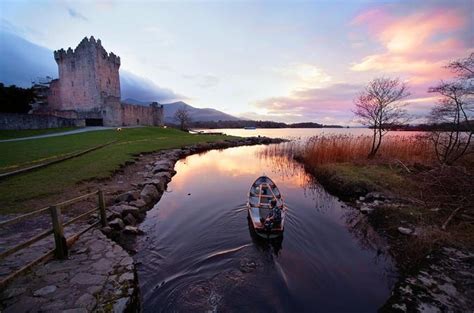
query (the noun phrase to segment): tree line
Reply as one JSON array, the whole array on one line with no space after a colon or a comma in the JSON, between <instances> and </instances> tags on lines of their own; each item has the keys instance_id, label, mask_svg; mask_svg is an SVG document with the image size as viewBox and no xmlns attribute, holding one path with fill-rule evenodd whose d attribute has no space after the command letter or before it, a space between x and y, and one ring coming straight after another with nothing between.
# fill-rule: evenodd
<instances>
[{"instance_id":1,"label":"tree line","mask_svg":"<svg viewBox=\"0 0 474 313\"><path fill-rule=\"evenodd\" d=\"M174 117L175 120L180 129L185 130L191 128L222 129L220 128L243 128L247 127L264 128L342 128L342 126L336 125L325 125L313 122L295 123L290 124L281 122L267 121L241 120L230 120L208 121L193 121L192 117L186 109L185 107L181 109L178 109Z\"/></svg>"},{"instance_id":2,"label":"tree line","mask_svg":"<svg viewBox=\"0 0 474 313\"><path fill-rule=\"evenodd\" d=\"M9 113L27 113L32 109L31 104L35 99L35 94L32 88L21 88L14 85L6 87L3 83L0 83L0 112Z\"/></svg>"}]
</instances>

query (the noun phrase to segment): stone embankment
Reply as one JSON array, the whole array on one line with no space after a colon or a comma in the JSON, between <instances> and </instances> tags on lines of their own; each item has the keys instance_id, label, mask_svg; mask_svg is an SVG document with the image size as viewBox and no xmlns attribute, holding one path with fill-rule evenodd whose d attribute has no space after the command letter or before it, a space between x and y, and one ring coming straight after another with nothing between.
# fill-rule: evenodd
<instances>
[{"instance_id":1,"label":"stone embankment","mask_svg":"<svg viewBox=\"0 0 474 313\"><path fill-rule=\"evenodd\" d=\"M111 220L108 227L103 230L106 235L120 244L130 252L134 253L133 237L141 233L136 225L142 221L146 215L146 211L152 208L161 198L166 189L168 184L176 173L174 169L175 164L178 160L193 154L203 152L214 149L222 149L246 145L268 144L284 142L280 139L274 139L263 137L251 137L238 140L233 140L210 143L198 144L188 147L180 149L165 150L154 154L152 159L147 165L146 163L143 170L135 174L142 176L142 180L131 184L131 188L125 192L118 195L115 199L115 203L108 208L111 215Z\"/></svg>"},{"instance_id":2,"label":"stone embankment","mask_svg":"<svg viewBox=\"0 0 474 313\"><path fill-rule=\"evenodd\" d=\"M15 279L0 294L2 312L126 312L138 311L139 305L139 293L135 267L129 253L134 253L134 239L142 233L137 226L146 216L146 211L152 208L160 199L175 173L174 166L177 161L190 155L214 149L222 149L239 146L278 143L284 140L262 137L254 137L242 139L200 144L179 149L165 150L138 158L128 164L134 174L126 177L119 173L110 178L110 182L97 182L108 191L108 212L109 226L100 230L96 229L83 235L70 251L69 260L55 260L35 267L28 273ZM120 186L126 185L126 191L115 194L112 186L113 179L119 179ZM50 246L51 242L42 242L41 245ZM25 254L22 258L27 259L33 257ZM126 166L119 171L126 171ZM89 223L84 222L84 227Z\"/></svg>"}]
</instances>

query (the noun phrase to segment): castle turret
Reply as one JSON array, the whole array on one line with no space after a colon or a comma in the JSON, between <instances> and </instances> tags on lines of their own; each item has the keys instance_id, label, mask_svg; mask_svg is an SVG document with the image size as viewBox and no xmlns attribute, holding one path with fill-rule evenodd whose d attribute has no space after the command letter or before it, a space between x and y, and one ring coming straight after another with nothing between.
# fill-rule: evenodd
<instances>
[{"instance_id":1,"label":"castle turret","mask_svg":"<svg viewBox=\"0 0 474 313\"><path fill-rule=\"evenodd\" d=\"M99 110L105 103L105 98L114 97L120 100L120 83L119 76L120 58L112 53L109 54L102 46L101 41L91 36L89 40L86 36L75 49L69 48L67 50L61 49L54 52L54 57L58 65L59 71L59 102L63 110L89 111L93 109Z\"/></svg>"},{"instance_id":2,"label":"castle turret","mask_svg":"<svg viewBox=\"0 0 474 313\"><path fill-rule=\"evenodd\" d=\"M156 102L152 102L150 105L150 106L152 113L152 124L150 125L157 126L163 126L164 122L164 109L163 105L160 105Z\"/></svg>"},{"instance_id":3,"label":"castle turret","mask_svg":"<svg viewBox=\"0 0 474 313\"><path fill-rule=\"evenodd\" d=\"M57 116L82 120L86 126L95 126L99 125L110 126L144 125L157 126L163 125L163 106L155 102L149 106L132 105L120 102L120 89L119 70L121 62L120 57L111 52L107 52L102 45L101 40L91 36L82 40L74 50L71 48L54 51L54 58L58 64L59 78L51 82L48 95L47 106L42 106L41 114L48 114Z\"/></svg>"}]
</instances>

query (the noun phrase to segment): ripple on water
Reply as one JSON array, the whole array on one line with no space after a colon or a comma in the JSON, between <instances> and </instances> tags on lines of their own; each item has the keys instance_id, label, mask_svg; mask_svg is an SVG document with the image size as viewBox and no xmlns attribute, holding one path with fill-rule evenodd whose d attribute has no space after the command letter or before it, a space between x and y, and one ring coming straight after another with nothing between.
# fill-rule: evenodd
<instances>
[{"instance_id":1,"label":"ripple on water","mask_svg":"<svg viewBox=\"0 0 474 313\"><path fill-rule=\"evenodd\" d=\"M343 311L375 312L389 296L393 280L393 266L389 257L376 251L375 237L370 231L357 229L362 223L353 223L352 211L317 185L313 184L300 167L284 163L289 161L262 153L264 146L235 148L188 157L185 162L178 162L176 166L177 173L169 187L173 192L166 193L154 209L150 211L141 227L147 234L138 239L139 251L135 257L139 263L138 272L142 295L142 303L144 312L232 312L241 311L266 312ZM245 203L249 187L263 171L270 176L281 190L289 207L283 239L269 241L260 239L249 226ZM360 234L372 234L368 238Z\"/></svg>"}]
</instances>

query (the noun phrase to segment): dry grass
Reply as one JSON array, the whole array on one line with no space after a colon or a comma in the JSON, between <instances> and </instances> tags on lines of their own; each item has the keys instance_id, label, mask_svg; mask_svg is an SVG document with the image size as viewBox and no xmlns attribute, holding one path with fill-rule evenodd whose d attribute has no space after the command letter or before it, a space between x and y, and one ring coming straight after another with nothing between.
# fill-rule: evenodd
<instances>
[{"instance_id":1,"label":"dry grass","mask_svg":"<svg viewBox=\"0 0 474 313\"><path fill-rule=\"evenodd\" d=\"M299 157L304 160L307 165L314 166L330 163L358 162L365 162L372 143L372 138L368 136L335 135L331 136L319 136L311 137L309 140L302 144L293 143L286 146L285 154ZM404 163L412 164L416 163L431 164L435 161L433 147L429 140L426 136L417 135L415 136L386 136L383 141L377 156L377 160L384 163L396 161L400 161Z\"/></svg>"},{"instance_id":2,"label":"dry grass","mask_svg":"<svg viewBox=\"0 0 474 313\"><path fill-rule=\"evenodd\" d=\"M315 136L304 142L294 141L279 145L270 146L263 152L266 156L293 159L304 165L305 169L314 175L325 188L339 196L354 200L370 191L377 191L394 196L395 202L388 205L381 205L369 217L372 225L383 233L388 234L393 253L402 268L408 269L415 267L423 261L426 255L442 246L452 246L473 249L474 243L474 154L467 154L454 166L439 166L432 143L427 136L416 135L412 136L386 136L375 159L367 159L371 146L371 136L332 135L332 136ZM416 229L418 236L401 235L397 228L401 226Z\"/></svg>"}]
</instances>

